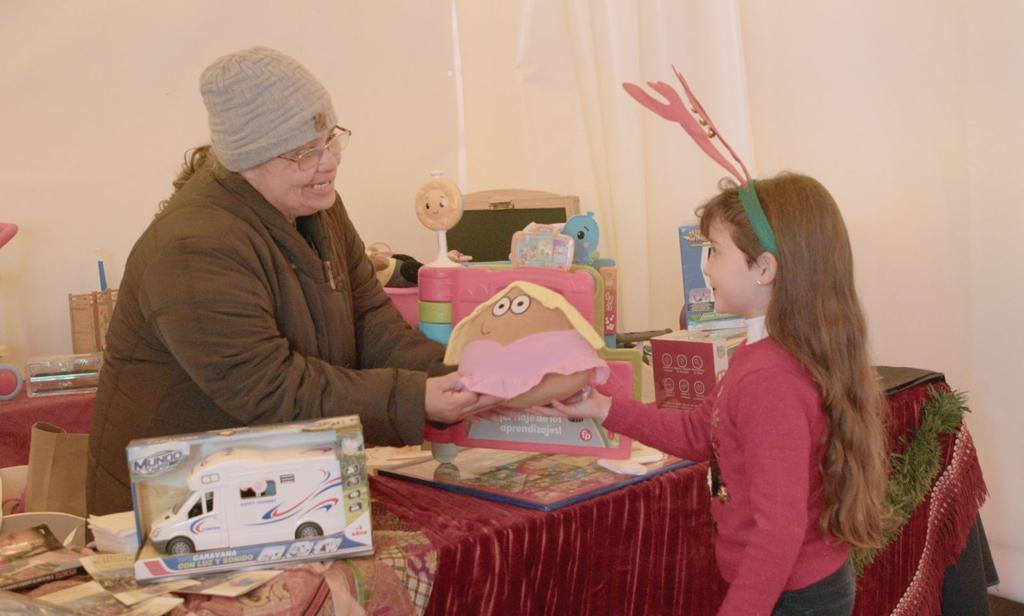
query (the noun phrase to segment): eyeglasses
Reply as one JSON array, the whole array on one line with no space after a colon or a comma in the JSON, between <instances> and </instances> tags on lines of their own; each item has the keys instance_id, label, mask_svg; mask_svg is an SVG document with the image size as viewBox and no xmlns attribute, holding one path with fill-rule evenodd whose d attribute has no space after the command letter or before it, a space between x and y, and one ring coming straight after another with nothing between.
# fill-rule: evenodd
<instances>
[{"instance_id":1,"label":"eyeglasses","mask_svg":"<svg viewBox=\"0 0 1024 616\"><path fill-rule=\"evenodd\" d=\"M300 170L307 171L316 168L323 155L324 151L329 150L333 156L337 157L343 149L347 147L352 134L351 130L338 126L334 126L324 145L312 147L293 154L285 154L277 157L295 162Z\"/></svg>"}]
</instances>

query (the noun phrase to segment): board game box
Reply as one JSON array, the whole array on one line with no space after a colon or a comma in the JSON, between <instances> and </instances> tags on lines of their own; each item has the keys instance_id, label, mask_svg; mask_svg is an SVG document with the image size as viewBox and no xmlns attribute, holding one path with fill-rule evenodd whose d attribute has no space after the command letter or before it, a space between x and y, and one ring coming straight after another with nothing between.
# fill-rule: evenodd
<instances>
[{"instance_id":1,"label":"board game box","mask_svg":"<svg viewBox=\"0 0 1024 616\"><path fill-rule=\"evenodd\" d=\"M565 455L474 448L460 452L452 464L443 464L432 460L398 468L378 470L379 474L432 486L453 492L468 494L495 501L543 511L553 511L688 465L693 463L667 455L663 460L646 465L648 472L642 475L625 475L611 472L598 464L596 458Z\"/></svg>"}]
</instances>

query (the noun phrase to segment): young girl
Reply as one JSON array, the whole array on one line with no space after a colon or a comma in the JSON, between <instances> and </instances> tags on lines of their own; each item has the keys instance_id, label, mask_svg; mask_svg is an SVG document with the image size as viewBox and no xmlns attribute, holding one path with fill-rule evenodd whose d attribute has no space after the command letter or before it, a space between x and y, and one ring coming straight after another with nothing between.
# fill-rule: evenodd
<instances>
[{"instance_id":1,"label":"young girl","mask_svg":"<svg viewBox=\"0 0 1024 616\"><path fill-rule=\"evenodd\" d=\"M887 441L882 418L884 400L868 360L865 322L854 286L851 249L841 214L828 191L816 180L794 173L756 182L756 194L774 236L774 252L764 248L741 201L741 188L733 183L697 211L702 229L712 245L705 272L711 282L719 311L741 314L746 320L748 341L734 352L728 371L699 408L691 412L670 411L626 399L611 399L598 393L574 405L555 403L547 411L574 418L599 418L610 431L625 434L674 455L693 460L710 460L711 508L717 529L716 552L720 570L731 586L718 614L850 614L854 606L855 582L849 555L851 546L876 546L883 532L884 493L887 475Z\"/></svg>"}]
</instances>

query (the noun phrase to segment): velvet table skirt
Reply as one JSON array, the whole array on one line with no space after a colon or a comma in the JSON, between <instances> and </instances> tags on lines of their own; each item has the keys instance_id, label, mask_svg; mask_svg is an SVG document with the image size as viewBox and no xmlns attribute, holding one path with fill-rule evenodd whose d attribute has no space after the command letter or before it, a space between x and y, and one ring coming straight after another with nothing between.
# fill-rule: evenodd
<instances>
[{"instance_id":1,"label":"velvet table skirt","mask_svg":"<svg viewBox=\"0 0 1024 616\"><path fill-rule=\"evenodd\" d=\"M37 422L46 422L65 429L68 433L85 433L89 431L95 398L95 393L67 394L38 397L28 397L24 390L12 400L0 401L0 467L22 465L28 462L31 427Z\"/></svg>"},{"instance_id":2,"label":"velvet table skirt","mask_svg":"<svg viewBox=\"0 0 1024 616\"><path fill-rule=\"evenodd\" d=\"M728 588L716 568L706 475L707 464L702 462L554 512L543 513L384 477L374 477L370 485L376 499L407 523L422 530L437 550L438 566L426 614L666 615L675 614L699 616L714 614ZM858 583L857 615L900 614L938 614L943 575L963 548L986 491L967 428L955 436L942 437L942 468L929 494L913 514L895 541L870 564ZM946 387L943 382L919 385L889 396L891 449L901 452L904 438L912 438L931 386Z\"/></svg>"},{"instance_id":3,"label":"velvet table skirt","mask_svg":"<svg viewBox=\"0 0 1024 616\"><path fill-rule=\"evenodd\" d=\"M382 477L371 478L375 514L394 514L411 529L422 531L437 552L424 548L432 566L423 567L424 556L398 558L423 578L416 588L431 588L428 603L404 576L418 609L426 601L426 614L616 614L714 614L727 589L715 564L705 465L699 463L548 514ZM964 428L956 435L942 437L942 467L930 493L913 513L897 538L866 570L858 585L857 615L895 614L918 615L938 614L944 573L962 552L986 491L970 435ZM26 463L29 434L33 421L45 420L77 433L87 431L93 395L30 399L23 397L0 404L0 466ZM913 437L931 386L946 387L934 381L889 394L891 450L902 451L902 439Z\"/></svg>"}]
</instances>

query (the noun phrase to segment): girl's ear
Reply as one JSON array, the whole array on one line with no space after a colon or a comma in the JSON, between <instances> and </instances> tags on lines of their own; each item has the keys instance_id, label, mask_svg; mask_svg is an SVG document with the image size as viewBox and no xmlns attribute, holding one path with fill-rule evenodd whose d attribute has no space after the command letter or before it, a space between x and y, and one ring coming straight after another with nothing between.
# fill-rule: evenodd
<instances>
[{"instance_id":1,"label":"girl's ear","mask_svg":"<svg viewBox=\"0 0 1024 616\"><path fill-rule=\"evenodd\" d=\"M778 271L778 262L776 257L768 251L764 251L758 256L753 267L759 284L766 285L773 283Z\"/></svg>"}]
</instances>

